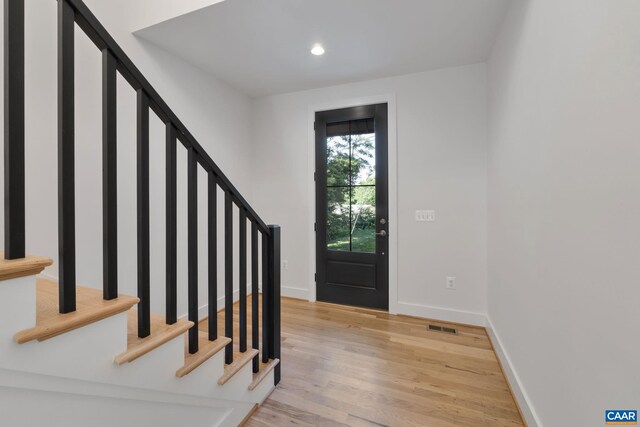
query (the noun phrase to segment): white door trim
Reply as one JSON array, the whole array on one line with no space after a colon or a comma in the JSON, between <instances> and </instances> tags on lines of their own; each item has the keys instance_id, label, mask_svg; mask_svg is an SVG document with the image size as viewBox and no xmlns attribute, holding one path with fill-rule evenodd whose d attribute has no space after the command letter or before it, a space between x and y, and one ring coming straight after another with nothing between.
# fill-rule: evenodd
<instances>
[{"instance_id":1,"label":"white door trim","mask_svg":"<svg viewBox=\"0 0 640 427\"><path fill-rule=\"evenodd\" d=\"M398 213L397 170L397 122L396 99L395 92L373 96L368 96L338 100L310 105L308 109L308 144L307 148L308 158L307 170L309 194L309 232L308 236L311 272L309 272L310 282L308 300L316 301L316 284L314 279L316 264L316 242L313 227L315 219L315 183L314 179L315 165L315 135L314 124L316 112L321 111L383 103L388 103L388 154L389 206L389 313L397 315L398 309Z\"/></svg>"}]
</instances>

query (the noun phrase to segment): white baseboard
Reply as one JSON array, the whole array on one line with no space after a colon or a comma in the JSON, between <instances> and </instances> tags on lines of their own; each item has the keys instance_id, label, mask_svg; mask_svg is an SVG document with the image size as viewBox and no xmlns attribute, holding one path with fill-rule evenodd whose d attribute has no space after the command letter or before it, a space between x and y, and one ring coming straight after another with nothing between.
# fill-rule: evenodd
<instances>
[{"instance_id":1,"label":"white baseboard","mask_svg":"<svg viewBox=\"0 0 640 427\"><path fill-rule=\"evenodd\" d=\"M287 297L305 300L309 300L309 290L305 288L292 287L288 286L281 286L281 295Z\"/></svg>"},{"instance_id":2,"label":"white baseboard","mask_svg":"<svg viewBox=\"0 0 640 427\"><path fill-rule=\"evenodd\" d=\"M223 295L224 296L218 298L217 301L217 310L220 310L224 308L225 304L225 296ZM235 290L233 293L233 301L234 303L238 301L239 301L239 290ZM207 313L208 305L206 304L199 308L201 309L198 310L204 310L204 317L208 316L207 315ZM250 293L247 294L250 295Z\"/></svg>"},{"instance_id":3,"label":"white baseboard","mask_svg":"<svg viewBox=\"0 0 640 427\"><path fill-rule=\"evenodd\" d=\"M201 319L208 317L208 304L204 304L198 308L198 318ZM217 311L223 309L225 304L225 299L224 295L217 299ZM235 290L233 293L233 300L235 304L239 299L239 290ZM177 317L180 319L185 319L189 316L186 312ZM250 295L250 293L247 294Z\"/></svg>"},{"instance_id":4,"label":"white baseboard","mask_svg":"<svg viewBox=\"0 0 640 427\"><path fill-rule=\"evenodd\" d=\"M397 304L397 314L406 315L444 321L471 325L484 327L486 324L486 315L482 313L471 312L438 307L429 306L399 301Z\"/></svg>"},{"instance_id":5,"label":"white baseboard","mask_svg":"<svg viewBox=\"0 0 640 427\"><path fill-rule=\"evenodd\" d=\"M529 427L542 427L542 424L534 409L519 377L488 315L481 313L472 312L435 307L403 302L397 302L398 314L402 314L424 318L478 326L484 327L493 345L496 355L499 359L515 399L526 422Z\"/></svg>"},{"instance_id":6,"label":"white baseboard","mask_svg":"<svg viewBox=\"0 0 640 427\"><path fill-rule=\"evenodd\" d=\"M528 427L543 427L532 405L519 377L494 327L488 315L486 318L486 330L494 348L496 354L500 361L514 396Z\"/></svg>"},{"instance_id":7,"label":"white baseboard","mask_svg":"<svg viewBox=\"0 0 640 427\"><path fill-rule=\"evenodd\" d=\"M308 289L292 287L282 286L281 289L282 296L306 300L308 300L309 294ZM202 319L208 317L208 304L203 304L205 305L200 306L198 312L199 319ZM225 302L224 296L217 298L217 309L218 311L224 308ZM239 299L239 290L235 290L233 294L233 300L235 304ZM178 317L180 318L188 318L186 313ZM250 291L247 295L251 295Z\"/></svg>"}]
</instances>

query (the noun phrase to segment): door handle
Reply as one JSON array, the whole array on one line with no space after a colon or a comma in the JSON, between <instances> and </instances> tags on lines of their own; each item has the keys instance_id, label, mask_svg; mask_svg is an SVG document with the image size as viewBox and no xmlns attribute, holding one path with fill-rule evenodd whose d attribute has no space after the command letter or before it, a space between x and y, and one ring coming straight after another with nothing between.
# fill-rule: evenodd
<instances>
[{"instance_id":1,"label":"door handle","mask_svg":"<svg viewBox=\"0 0 640 427\"><path fill-rule=\"evenodd\" d=\"M388 233L384 230L382 230L379 232L374 233L378 236L385 237L387 234Z\"/></svg>"}]
</instances>

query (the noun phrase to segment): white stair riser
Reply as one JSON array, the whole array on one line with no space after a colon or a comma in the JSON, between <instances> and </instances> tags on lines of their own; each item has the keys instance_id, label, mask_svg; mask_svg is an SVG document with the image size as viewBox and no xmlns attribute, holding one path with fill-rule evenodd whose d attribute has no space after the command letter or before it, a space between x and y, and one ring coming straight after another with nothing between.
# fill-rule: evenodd
<instances>
[{"instance_id":1,"label":"white stair riser","mask_svg":"<svg viewBox=\"0 0 640 427\"><path fill-rule=\"evenodd\" d=\"M160 390L174 391L175 383L175 372L184 364L184 340L182 336L178 336L148 353L129 363L117 365L112 362L108 367L108 377L112 378L114 382L121 384L126 384L131 386L149 388Z\"/></svg>"},{"instance_id":2,"label":"white stair riser","mask_svg":"<svg viewBox=\"0 0 640 427\"><path fill-rule=\"evenodd\" d=\"M224 348L187 375L181 378L176 378L175 391L183 392L187 393L192 392L199 395L210 396L224 396L229 399L230 397L226 395L227 390L217 384L217 379L223 375L224 371Z\"/></svg>"},{"instance_id":3,"label":"white stair riser","mask_svg":"<svg viewBox=\"0 0 640 427\"><path fill-rule=\"evenodd\" d=\"M0 281L0 346L7 341L13 341L13 335L17 332L34 326L36 318L36 287L35 276L29 276L4 281Z\"/></svg>"},{"instance_id":4,"label":"white stair riser","mask_svg":"<svg viewBox=\"0 0 640 427\"><path fill-rule=\"evenodd\" d=\"M255 403L261 403L274 387L273 371L261 382L257 388L252 391L248 390L248 385L253 381L252 362L248 363L227 382L223 385L225 392L233 394L235 400L247 401Z\"/></svg>"},{"instance_id":5,"label":"white stair riser","mask_svg":"<svg viewBox=\"0 0 640 427\"><path fill-rule=\"evenodd\" d=\"M260 383L256 388L250 392L249 398L255 403L262 404L264 401L271 393L275 387L274 384L274 370L272 370Z\"/></svg>"},{"instance_id":6,"label":"white stair riser","mask_svg":"<svg viewBox=\"0 0 640 427\"><path fill-rule=\"evenodd\" d=\"M22 344L15 343L14 339L0 341L0 350L4 356L0 359L0 366L19 370L79 379L92 380L103 379L109 376L113 363L113 357L126 349L126 339L127 317L125 312L103 320L63 334L41 342L37 341L32 341ZM18 331L11 326L11 330Z\"/></svg>"}]
</instances>

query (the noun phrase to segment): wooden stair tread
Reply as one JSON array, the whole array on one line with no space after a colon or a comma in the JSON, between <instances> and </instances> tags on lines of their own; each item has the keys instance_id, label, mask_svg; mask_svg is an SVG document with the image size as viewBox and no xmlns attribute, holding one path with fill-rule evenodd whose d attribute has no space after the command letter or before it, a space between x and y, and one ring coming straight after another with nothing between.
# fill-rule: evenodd
<instances>
[{"instance_id":1,"label":"wooden stair tread","mask_svg":"<svg viewBox=\"0 0 640 427\"><path fill-rule=\"evenodd\" d=\"M279 364L280 360L276 358L271 360L266 364L261 364L259 372L253 374L253 380L251 384L250 384L248 388L250 391L255 389L270 372Z\"/></svg>"},{"instance_id":2,"label":"wooden stair tread","mask_svg":"<svg viewBox=\"0 0 640 427\"><path fill-rule=\"evenodd\" d=\"M230 364L225 366L224 373L218 381L218 385L223 385L227 382L239 371L256 356L259 352L255 349L249 349L243 353L234 353L234 361Z\"/></svg>"},{"instance_id":3,"label":"wooden stair tread","mask_svg":"<svg viewBox=\"0 0 640 427\"><path fill-rule=\"evenodd\" d=\"M14 337L15 341L20 344L36 339L42 341L115 315L126 311L139 302L137 297L121 295L117 298L109 301L103 299L103 290L81 287L76 287L76 311L71 313L59 314L58 282L49 279L39 278L36 281L36 326L19 332Z\"/></svg>"},{"instance_id":4,"label":"wooden stair tread","mask_svg":"<svg viewBox=\"0 0 640 427\"><path fill-rule=\"evenodd\" d=\"M188 348L188 336L185 335L185 362L183 367L176 372L176 377L182 377L188 374L221 350L228 344L231 342L231 339L220 335L215 341L209 341L207 332L199 331L199 343L198 352L194 354L190 354Z\"/></svg>"},{"instance_id":5,"label":"wooden stair tread","mask_svg":"<svg viewBox=\"0 0 640 427\"><path fill-rule=\"evenodd\" d=\"M171 325L166 324L165 316L151 312L150 326L151 334L144 338L138 338L138 322L136 309L132 309L128 311L127 340L127 350L115 358L115 363L119 365L131 362L155 349L176 337L184 333L194 325L193 322L183 319L178 319L177 322Z\"/></svg>"},{"instance_id":6,"label":"wooden stair tread","mask_svg":"<svg viewBox=\"0 0 640 427\"><path fill-rule=\"evenodd\" d=\"M53 264L53 262L50 258L38 256L32 256L30 255L20 259L8 260L4 259L4 254L3 250L0 254L0 281L33 275L41 273L43 269Z\"/></svg>"}]
</instances>

